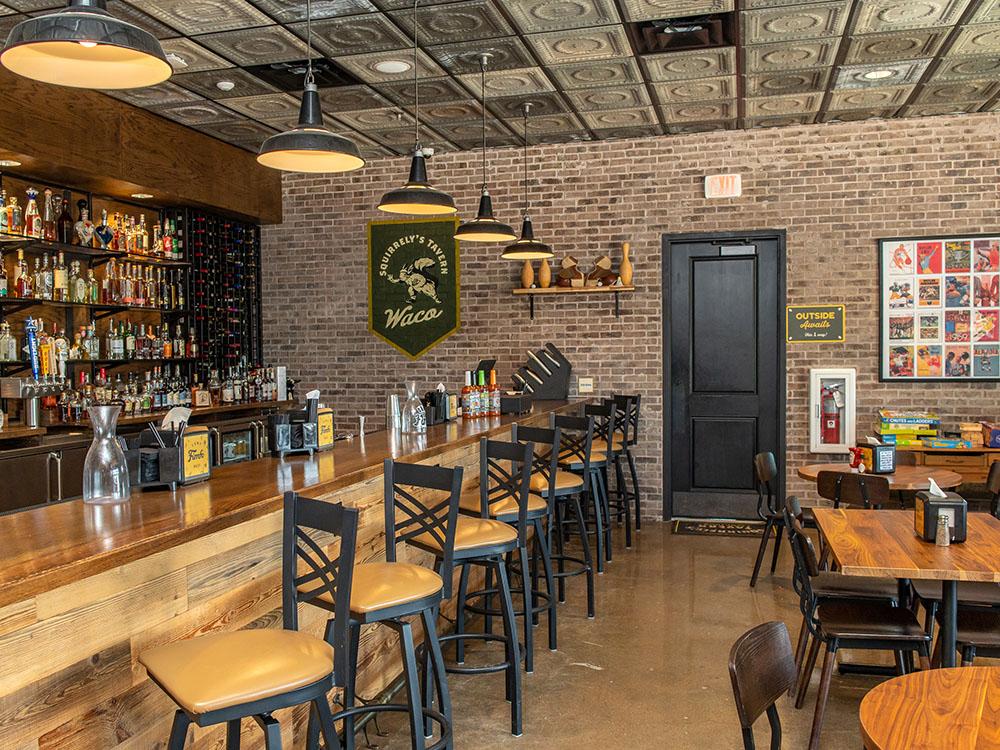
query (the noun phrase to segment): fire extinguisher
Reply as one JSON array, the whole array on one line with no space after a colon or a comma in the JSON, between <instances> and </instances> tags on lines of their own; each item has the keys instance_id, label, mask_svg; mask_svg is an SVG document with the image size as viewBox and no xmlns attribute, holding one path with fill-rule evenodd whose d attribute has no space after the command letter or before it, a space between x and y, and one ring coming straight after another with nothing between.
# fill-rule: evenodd
<instances>
[{"instance_id":1,"label":"fire extinguisher","mask_svg":"<svg viewBox=\"0 0 1000 750\"><path fill-rule=\"evenodd\" d=\"M821 442L825 444L836 444L841 443L841 431L840 394L839 387L834 385L826 385L822 387L821 398Z\"/></svg>"}]
</instances>

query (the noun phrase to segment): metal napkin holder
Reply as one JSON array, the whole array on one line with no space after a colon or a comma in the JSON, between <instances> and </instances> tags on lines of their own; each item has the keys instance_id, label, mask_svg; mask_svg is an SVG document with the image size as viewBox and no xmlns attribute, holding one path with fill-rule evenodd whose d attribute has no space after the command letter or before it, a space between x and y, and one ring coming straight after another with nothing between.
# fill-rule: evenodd
<instances>
[{"instance_id":1,"label":"metal napkin holder","mask_svg":"<svg viewBox=\"0 0 1000 750\"><path fill-rule=\"evenodd\" d=\"M190 485L207 479L211 476L210 439L207 427L188 427L182 432L170 429L158 429L158 434L164 445L160 445L151 429L147 428L134 437L127 438L124 450L131 486L141 488L168 487L173 491L180 485Z\"/></svg>"}]
</instances>

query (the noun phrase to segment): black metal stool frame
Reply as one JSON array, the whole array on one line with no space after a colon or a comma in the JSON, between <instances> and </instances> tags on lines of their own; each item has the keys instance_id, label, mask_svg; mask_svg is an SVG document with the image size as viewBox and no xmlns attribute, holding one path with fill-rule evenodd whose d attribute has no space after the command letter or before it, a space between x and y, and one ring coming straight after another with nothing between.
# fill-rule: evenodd
<instances>
[{"instance_id":1,"label":"black metal stool frame","mask_svg":"<svg viewBox=\"0 0 1000 750\"><path fill-rule=\"evenodd\" d=\"M603 502L592 464L592 447L595 418L563 415L552 415L550 425L560 428L560 438L559 463L562 468L572 467L572 471L583 478L584 485L580 495L584 499L585 519L592 509L594 515L591 528L585 521L586 534L595 536L596 573L604 574L607 557Z\"/></svg>"},{"instance_id":2,"label":"black metal stool frame","mask_svg":"<svg viewBox=\"0 0 1000 750\"><path fill-rule=\"evenodd\" d=\"M626 436L623 452L627 461L633 489L635 525L636 532L641 531L641 512L640 489L637 468L634 455L631 449L638 445L640 416L641 394L624 395L612 393L612 398L615 402L618 409L626 411Z\"/></svg>"},{"instance_id":3,"label":"black metal stool frame","mask_svg":"<svg viewBox=\"0 0 1000 750\"><path fill-rule=\"evenodd\" d=\"M594 423L592 441L602 439L606 447L604 452L605 458L603 462L595 460L593 456L593 441L591 456L590 472L591 484L599 499L599 507L603 514L602 518L604 537L605 561L611 562L613 557L610 488L608 477L608 467L613 462L614 452L613 444L616 409L615 405L603 402L599 405L589 404L584 406L583 415L594 419Z\"/></svg>"},{"instance_id":4,"label":"black metal stool frame","mask_svg":"<svg viewBox=\"0 0 1000 750\"><path fill-rule=\"evenodd\" d=\"M602 404L614 406L613 423L609 431L612 438L609 442L609 458L613 463L615 471L615 485L613 494L608 483L609 502L610 510L619 523L625 523L625 547L632 548L632 503L636 493L635 484L630 491L627 484L625 470L622 464L623 457L627 462L629 419L631 408L631 396L615 396L615 397L602 399ZM620 449L614 450L614 437L621 435Z\"/></svg>"}]
</instances>

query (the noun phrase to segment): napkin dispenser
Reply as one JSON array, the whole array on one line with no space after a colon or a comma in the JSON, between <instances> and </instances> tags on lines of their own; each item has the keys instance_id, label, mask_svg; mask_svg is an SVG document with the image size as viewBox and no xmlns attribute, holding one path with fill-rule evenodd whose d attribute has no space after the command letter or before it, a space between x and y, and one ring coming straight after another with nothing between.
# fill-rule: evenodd
<instances>
[{"instance_id":1,"label":"napkin dispenser","mask_svg":"<svg viewBox=\"0 0 1000 750\"><path fill-rule=\"evenodd\" d=\"M948 518L952 544L966 541L968 505L964 498L953 492L940 492L940 495L932 491L920 491L916 493L914 513L914 525L916 533L925 541L934 542L936 538L936 532L939 515L944 514Z\"/></svg>"},{"instance_id":2,"label":"napkin dispenser","mask_svg":"<svg viewBox=\"0 0 1000 750\"><path fill-rule=\"evenodd\" d=\"M890 474L896 471L896 447L892 445L879 445L861 443L858 447L861 451L862 460L868 473L877 474Z\"/></svg>"}]
</instances>

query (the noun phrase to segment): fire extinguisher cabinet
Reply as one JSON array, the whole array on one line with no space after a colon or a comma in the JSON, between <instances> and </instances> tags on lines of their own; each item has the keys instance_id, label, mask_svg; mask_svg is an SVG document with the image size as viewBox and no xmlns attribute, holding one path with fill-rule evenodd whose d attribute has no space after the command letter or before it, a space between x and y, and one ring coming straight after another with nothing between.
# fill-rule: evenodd
<instances>
[{"instance_id":1,"label":"fire extinguisher cabinet","mask_svg":"<svg viewBox=\"0 0 1000 750\"><path fill-rule=\"evenodd\" d=\"M856 442L856 370L852 368L810 369L810 452L825 454L845 454Z\"/></svg>"}]
</instances>

